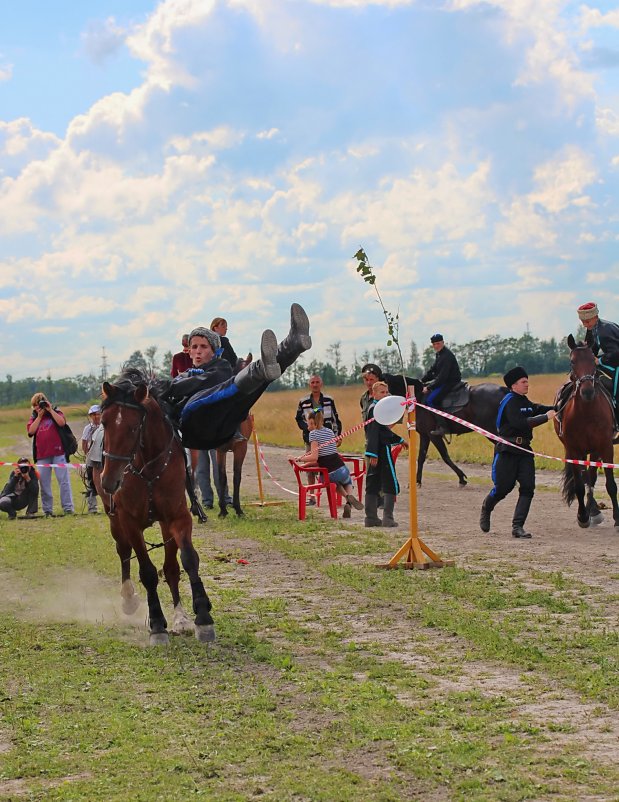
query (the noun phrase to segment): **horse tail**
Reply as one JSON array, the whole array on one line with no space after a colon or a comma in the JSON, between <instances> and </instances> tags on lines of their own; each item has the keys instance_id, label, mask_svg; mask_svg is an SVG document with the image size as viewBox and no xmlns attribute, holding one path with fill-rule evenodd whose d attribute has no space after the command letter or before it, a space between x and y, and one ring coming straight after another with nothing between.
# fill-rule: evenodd
<instances>
[{"instance_id":1,"label":"horse tail","mask_svg":"<svg viewBox=\"0 0 619 802\"><path fill-rule=\"evenodd\" d=\"M569 463L564 465L562 484L562 493L563 499L569 507L576 497L575 487L574 472L572 467Z\"/></svg>"}]
</instances>

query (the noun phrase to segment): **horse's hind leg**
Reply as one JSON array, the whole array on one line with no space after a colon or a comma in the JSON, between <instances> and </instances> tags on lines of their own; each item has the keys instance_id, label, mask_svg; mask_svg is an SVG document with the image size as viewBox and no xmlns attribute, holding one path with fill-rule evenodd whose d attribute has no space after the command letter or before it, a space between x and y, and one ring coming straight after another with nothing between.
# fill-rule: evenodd
<instances>
[{"instance_id":1,"label":"horse's hind leg","mask_svg":"<svg viewBox=\"0 0 619 802\"><path fill-rule=\"evenodd\" d=\"M605 468L606 489L611 500L612 504L615 531L619 531L619 508L617 496L617 485L612 468Z\"/></svg>"},{"instance_id":2,"label":"horse's hind leg","mask_svg":"<svg viewBox=\"0 0 619 802\"><path fill-rule=\"evenodd\" d=\"M225 450L218 449L216 452L217 457L216 468L219 477L218 498L220 510L218 517L222 518L228 516L226 501L227 475L226 477L226 460L227 454Z\"/></svg>"},{"instance_id":3,"label":"horse's hind leg","mask_svg":"<svg viewBox=\"0 0 619 802\"><path fill-rule=\"evenodd\" d=\"M431 441L435 446L444 462L455 472L458 477L460 486L463 487L467 485L467 476L451 459L444 441L442 437L431 437Z\"/></svg>"},{"instance_id":4,"label":"horse's hind leg","mask_svg":"<svg viewBox=\"0 0 619 802\"><path fill-rule=\"evenodd\" d=\"M574 465L572 466L574 481L574 490L578 503L577 519L578 525L582 528L588 528L590 525L590 519L588 507L585 503L585 486L583 478L583 471L579 466Z\"/></svg>"},{"instance_id":5,"label":"horse's hind leg","mask_svg":"<svg viewBox=\"0 0 619 802\"><path fill-rule=\"evenodd\" d=\"M430 442L429 435L420 433L420 442L417 463L417 468L416 481L417 487L421 487L422 481L423 468L426 458Z\"/></svg>"},{"instance_id":6,"label":"horse's hind leg","mask_svg":"<svg viewBox=\"0 0 619 802\"><path fill-rule=\"evenodd\" d=\"M184 569L188 575L192 592L193 610L196 616L194 620L196 638L201 642L209 642L215 640L214 622L210 612L212 607L211 603L199 574L199 556L192 542L191 537L192 522L189 513L185 510L186 514L170 525L170 531L180 549L181 561Z\"/></svg>"},{"instance_id":7,"label":"horse's hind leg","mask_svg":"<svg viewBox=\"0 0 619 802\"><path fill-rule=\"evenodd\" d=\"M245 515L240 504L240 489L242 477L242 470L247 450L247 441L238 442L233 451L233 507L238 517Z\"/></svg>"}]
</instances>

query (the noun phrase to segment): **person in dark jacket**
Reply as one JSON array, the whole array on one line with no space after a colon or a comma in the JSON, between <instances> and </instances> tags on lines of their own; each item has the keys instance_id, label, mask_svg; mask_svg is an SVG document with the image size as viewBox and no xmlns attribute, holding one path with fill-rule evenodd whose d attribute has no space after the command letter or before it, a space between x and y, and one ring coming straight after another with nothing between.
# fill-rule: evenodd
<instances>
[{"instance_id":1,"label":"person in dark jacket","mask_svg":"<svg viewBox=\"0 0 619 802\"><path fill-rule=\"evenodd\" d=\"M223 317L215 317L211 324L210 329L220 336L220 346L222 350L221 357L229 362L234 371L235 370L238 362L238 358L227 337L228 323Z\"/></svg>"},{"instance_id":2,"label":"person in dark jacket","mask_svg":"<svg viewBox=\"0 0 619 802\"><path fill-rule=\"evenodd\" d=\"M191 358L189 351L189 334L182 334L182 351L174 354L171 367L171 377L173 378L192 367Z\"/></svg>"},{"instance_id":3,"label":"person in dark jacket","mask_svg":"<svg viewBox=\"0 0 619 802\"><path fill-rule=\"evenodd\" d=\"M455 387L461 382L462 376L456 357L450 349L445 346L443 335L436 332L430 339L435 353L435 362L422 378L421 382L425 385L423 393L427 395L426 405L440 410L443 398ZM440 422L436 429L431 432L432 435L442 436L448 434L448 430Z\"/></svg>"},{"instance_id":4,"label":"person in dark jacket","mask_svg":"<svg viewBox=\"0 0 619 802\"><path fill-rule=\"evenodd\" d=\"M302 307L296 303L291 306L291 320L289 334L278 344L275 334L269 330L263 332L261 343L261 358L250 363L234 376L229 362L221 357L219 334L203 327L195 328L190 335L190 350L194 367L174 379L165 394L165 398L179 415L183 445L187 448L202 450L216 448L232 439L239 425L247 416L251 408L271 383L305 351L311 347L308 318Z\"/></svg>"},{"instance_id":5,"label":"person in dark jacket","mask_svg":"<svg viewBox=\"0 0 619 802\"><path fill-rule=\"evenodd\" d=\"M27 458L20 458L7 483L0 494L0 510L7 513L9 520L15 520L17 511L26 508L26 518L34 517L38 510L39 484L36 470Z\"/></svg>"},{"instance_id":6,"label":"person in dark jacket","mask_svg":"<svg viewBox=\"0 0 619 802\"><path fill-rule=\"evenodd\" d=\"M309 381L310 394L302 398L299 402L295 418L297 425L301 431L304 443L309 447L309 432L307 420L310 412L320 410L323 414L323 426L329 428L337 435L341 434L342 428L334 400L322 392L323 384L322 378L317 375L312 375Z\"/></svg>"},{"instance_id":7,"label":"person in dark jacket","mask_svg":"<svg viewBox=\"0 0 619 802\"><path fill-rule=\"evenodd\" d=\"M596 358L596 362L599 370L607 375L611 380L616 419L619 425L619 325L599 318L599 311L597 305L593 302L588 302L578 307L577 313L581 322L587 330L585 341L589 344Z\"/></svg>"},{"instance_id":8,"label":"person in dark jacket","mask_svg":"<svg viewBox=\"0 0 619 802\"><path fill-rule=\"evenodd\" d=\"M519 495L512 521L512 536L516 538L531 538L531 534L525 530L524 526L534 494L535 484L535 466L533 454L531 453L532 429L557 416L554 407L531 402L527 397L529 384L528 375L523 367L518 366L505 373L504 383L510 389L500 404L497 416L497 431L499 436L521 448L515 448L503 443L496 443L492 470L493 488L483 501L480 517L480 527L483 532L489 532L491 514L496 505L512 491L516 483L519 482Z\"/></svg>"}]
</instances>

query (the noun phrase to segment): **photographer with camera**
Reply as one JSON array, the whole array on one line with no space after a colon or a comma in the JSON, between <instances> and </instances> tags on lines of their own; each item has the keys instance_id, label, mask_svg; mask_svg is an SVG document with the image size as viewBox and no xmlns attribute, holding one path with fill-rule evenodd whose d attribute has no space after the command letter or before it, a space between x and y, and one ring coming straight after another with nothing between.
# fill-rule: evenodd
<instances>
[{"instance_id":1,"label":"photographer with camera","mask_svg":"<svg viewBox=\"0 0 619 802\"><path fill-rule=\"evenodd\" d=\"M31 400L32 414L27 426L28 436L33 438L33 457L39 471L42 506L45 517L54 517L51 474L54 470L60 489L60 501L65 514L73 514L74 508L70 482L69 471L66 467L49 467L50 465L59 466L66 466L65 448L59 431L66 425L65 417L61 411L50 404L43 393L39 392L34 394Z\"/></svg>"},{"instance_id":2,"label":"photographer with camera","mask_svg":"<svg viewBox=\"0 0 619 802\"><path fill-rule=\"evenodd\" d=\"M20 458L7 483L0 494L0 510L7 513L9 520L15 520L17 511L27 507L25 518L33 518L38 510L39 483L36 470L27 458Z\"/></svg>"}]
</instances>

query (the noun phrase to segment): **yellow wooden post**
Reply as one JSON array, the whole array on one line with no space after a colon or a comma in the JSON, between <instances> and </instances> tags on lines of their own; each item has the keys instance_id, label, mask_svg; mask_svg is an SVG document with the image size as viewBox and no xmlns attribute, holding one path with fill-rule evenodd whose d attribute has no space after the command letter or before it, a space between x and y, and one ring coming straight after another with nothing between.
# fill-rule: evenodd
<instances>
[{"instance_id":1,"label":"yellow wooden post","mask_svg":"<svg viewBox=\"0 0 619 802\"><path fill-rule=\"evenodd\" d=\"M282 500L265 501L262 482L260 458L258 444L253 415L251 415L252 431L252 438L254 449L259 496L259 502L251 502L250 506L258 506L262 507L269 506L277 506L286 503Z\"/></svg>"},{"instance_id":2,"label":"yellow wooden post","mask_svg":"<svg viewBox=\"0 0 619 802\"><path fill-rule=\"evenodd\" d=\"M447 565L453 565L454 561L444 561L418 537L418 517L416 471L418 437L415 426L416 416L415 406L411 405L407 414L409 451L409 502L410 524L410 536L407 540L386 564L379 566L386 568L394 568L399 567L399 563L404 559L404 563L401 567L412 569L424 569L432 567L443 567Z\"/></svg>"}]
</instances>

